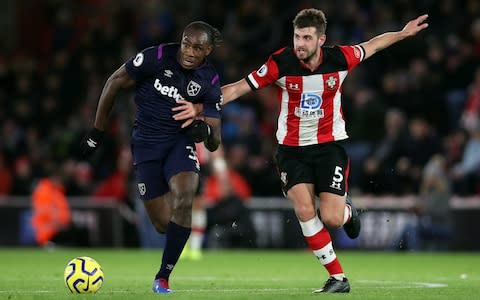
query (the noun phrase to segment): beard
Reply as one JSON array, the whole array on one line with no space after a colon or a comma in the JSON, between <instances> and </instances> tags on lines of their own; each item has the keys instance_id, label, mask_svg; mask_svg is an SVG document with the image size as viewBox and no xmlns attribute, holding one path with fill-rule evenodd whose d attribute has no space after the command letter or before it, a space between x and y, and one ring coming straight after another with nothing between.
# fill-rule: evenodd
<instances>
[{"instance_id":1,"label":"beard","mask_svg":"<svg viewBox=\"0 0 480 300\"><path fill-rule=\"evenodd\" d=\"M312 59L317 53L317 49L314 50L316 51L309 52L308 49L303 48L299 48L297 49L296 49L295 53L298 59L304 62L305 63L309 63ZM299 54L299 50L301 50L304 52L300 52Z\"/></svg>"}]
</instances>

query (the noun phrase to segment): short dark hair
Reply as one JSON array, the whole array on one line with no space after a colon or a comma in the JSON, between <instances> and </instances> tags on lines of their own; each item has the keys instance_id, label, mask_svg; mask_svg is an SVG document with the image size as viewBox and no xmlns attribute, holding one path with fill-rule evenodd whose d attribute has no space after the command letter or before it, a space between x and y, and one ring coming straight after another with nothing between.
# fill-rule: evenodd
<instances>
[{"instance_id":1,"label":"short dark hair","mask_svg":"<svg viewBox=\"0 0 480 300\"><path fill-rule=\"evenodd\" d=\"M207 34L210 45L214 47L216 47L220 45L222 41L222 37L220 32L218 29L207 23L202 21L194 21L189 24L185 27L184 32L188 30L197 30L205 32Z\"/></svg>"},{"instance_id":2,"label":"short dark hair","mask_svg":"<svg viewBox=\"0 0 480 300\"><path fill-rule=\"evenodd\" d=\"M317 31L320 35L325 34L327 22L325 15L322 10L320 10L313 8L304 9L299 12L293 20L293 24L294 28L315 27Z\"/></svg>"}]
</instances>

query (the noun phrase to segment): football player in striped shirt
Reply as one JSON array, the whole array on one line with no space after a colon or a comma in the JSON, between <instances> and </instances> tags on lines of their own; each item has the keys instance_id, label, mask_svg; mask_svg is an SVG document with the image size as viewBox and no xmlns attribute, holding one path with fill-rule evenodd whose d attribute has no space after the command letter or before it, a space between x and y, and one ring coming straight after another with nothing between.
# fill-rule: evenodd
<instances>
[{"instance_id":1,"label":"football player in striped shirt","mask_svg":"<svg viewBox=\"0 0 480 300\"><path fill-rule=\"evenodd\" d=\"M324 13L320 10L311 8L300 11L293 21L293 47L284 47L273 53L261 67L240 80L222 87L223 105L249 92L271 85L275 86L280 107L276 136L279 144L276 159L285 195L291 200L307 244L330 275L323 288L313 292L350 292L350 286L333 248L331 238L326 228L338 228L342 226L350 238L358 237L360 230L360 220L358 212L347 195L348 187L349 159L341 143L348 138L341 104L342 85L348 74L359 64L379 51L408 37L413 36L429 26L425 21L429 15L423 15L408 22L402 30L384 33L358 45L342 45L330 47L325 46L327 22ZM184 125L188 124L201 107L189 105L189 108L177 113L175 119L188 119ZM319 200L320 218L317 214L316 196Z\"/></svg>"}]
</instances>

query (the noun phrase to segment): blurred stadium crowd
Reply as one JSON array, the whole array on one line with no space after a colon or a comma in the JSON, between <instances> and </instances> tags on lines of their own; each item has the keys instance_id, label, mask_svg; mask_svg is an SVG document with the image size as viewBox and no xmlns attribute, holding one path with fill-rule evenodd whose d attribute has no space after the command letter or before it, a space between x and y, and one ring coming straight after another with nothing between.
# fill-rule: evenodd
<instances>
[{"instance_id":1,"label":"blurred stadium crowd","mask_svg":"<svg viewBox=\"0 0 480 300\"><path fill-rule=\"evenodd\" d=\"M106 142L90 161L83 161L78 152L79 141L91 124L102 87L109 75L138 50L160 43L178 41L184 26L194 20L206 21L220 29L224 38L223 45L215 51L212 59L218 70L223 84L238 80L263 64L270 53L291 43L293 17L302 8L313 7L322 8L328 17L327 44L357 44L385 31L400 30L409 19L424 13L429 13L429 29L417 37L400 42L360 65L346 81L343 92L344 110L351 139L346 145L351 158L350 188L358 193L406 195L419 192L424 167L434 157L442 157L439 175L447 179L456 195L480 194L480 4L478 0L361 1L335 0L311 1L240 0L236 1L204 0L177 1L129 0L80 0L74 1L25 0L21 1L3 1L0 62L0 195L30 195L33 185L51 169L61 167L68 175L67 196L93 195L113 196L127 201L132 180L129 135L134 116L133 93L123 93L112 114ZM224 110L223 138L228 166L239 172L249 183L254 196L281 196L280 185L273 163L277 109L273 90L265 89L226 106Z\"/></svg>"}]
</instances>

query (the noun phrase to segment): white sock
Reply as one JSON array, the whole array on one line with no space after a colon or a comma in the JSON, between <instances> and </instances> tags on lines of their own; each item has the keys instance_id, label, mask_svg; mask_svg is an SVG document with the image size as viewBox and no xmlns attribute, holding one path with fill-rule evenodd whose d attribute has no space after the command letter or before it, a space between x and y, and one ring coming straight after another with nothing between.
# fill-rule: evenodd
<instances>
[{"instance_id":1,"label":"white sock","mask_svg":"<svg viewBox=\"0 0 480 300\"><path fill-rule=\"evenodd\" d=\"M203 208L199 210L193 210L192 213L192 231L190 237L190 249L195 250L200 250L202 247L205 230L207 222L207 217L206 212Z\"/></svg>"},{"instance_id":2,"label":"white sock","mask_svg":"<svg viewBox=\"0 0 480 300\"><path fill-rule=\"evenodd\" d=\"M345 224L351 219L352 215L352 210L350 205L348 204L345 205L344 213L344 217L343 224Z\"/></svg>"}]
</instances>

